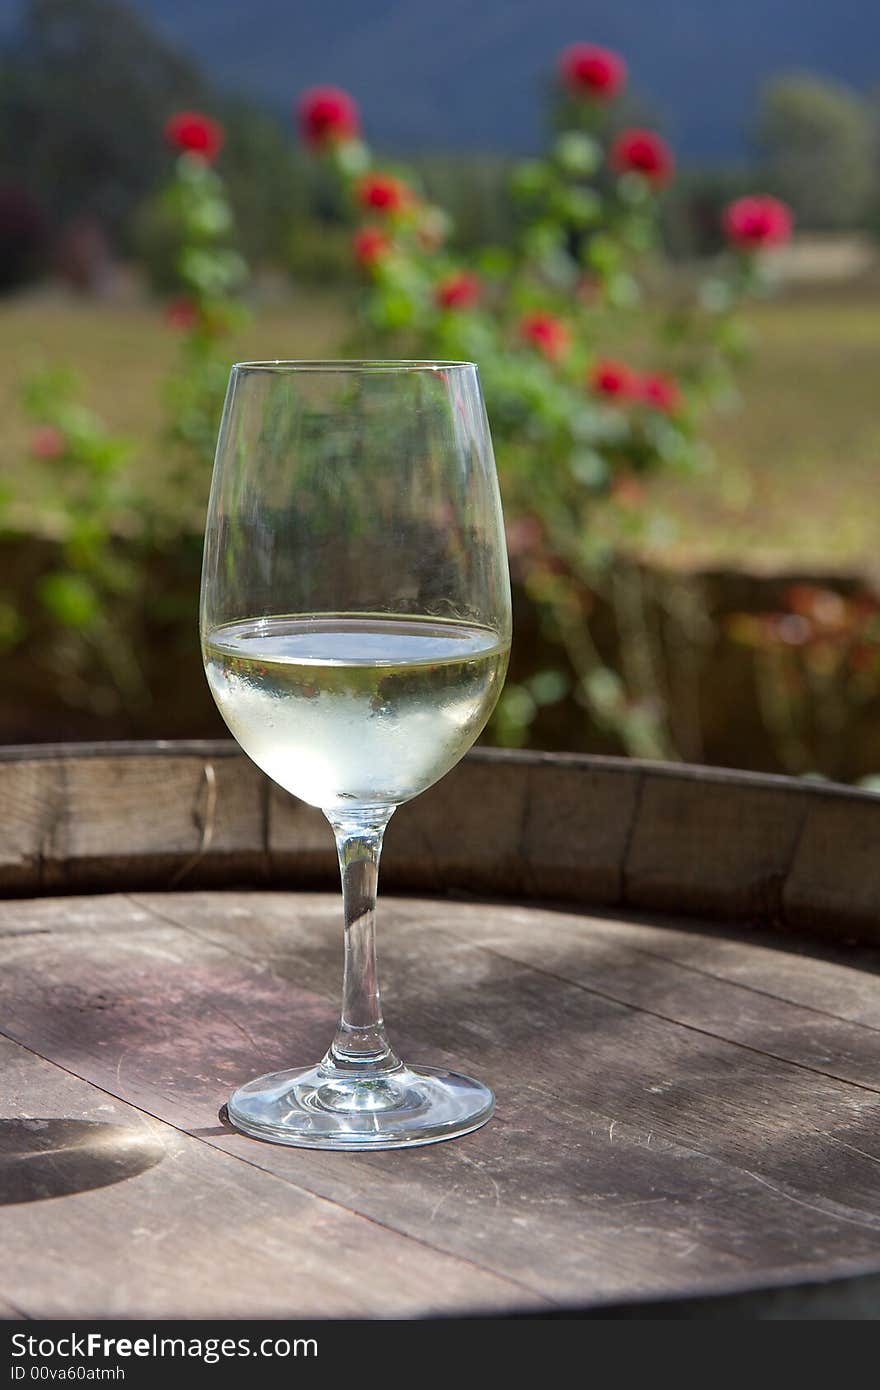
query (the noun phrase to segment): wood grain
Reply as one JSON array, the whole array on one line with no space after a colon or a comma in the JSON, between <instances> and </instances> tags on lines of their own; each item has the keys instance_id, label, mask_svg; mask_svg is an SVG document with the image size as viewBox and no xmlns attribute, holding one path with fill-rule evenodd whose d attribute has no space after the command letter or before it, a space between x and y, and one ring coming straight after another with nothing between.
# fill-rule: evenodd
<instances>
[{"instance_id":1,"label":"wood grain","mask_svg":"<svg viewBox=\"0 0 880 1390\"><path fill-rule=\"evenodd\" d=\"M338 897L320 894L179 892L13 901L0 905L6 964L0 984L4 1032L83 1079L182 1133L248 1173L326 1200L392 1236L500 1282L488 1293L510 1309L678 1295L880 1270L880 1221L876 1199L880 1153L880 1068L864 973L841 960L810 957L804 984L797 983L802 956L788 956L777 995L765 956L784 957L784 938L765 936L766 946L704 928L708 958L700 958L699 932L636 921L509 905L386 899L380 937L387 1009L394 1039L410 1059L460 1065L491 1082L500 1100L496 1118L476 1135L420 1150L363 1155L318 1153L255 1143L218 1126L217 1110L233 1085L262 1071L318 1057L334 1023L340 961ZM386 1311L387 1290L377 1289L372 1310Z\"/></svg>"},{"instance_id":2,"label":"wood grain","mask_svg":"<svg viewBox=\"0 0 880 1390\"><path fill-rule=\"evenodd\" d=\"M479 1268L442 1255L247 1164L144 1113L2 1037L0 1055L4 1078L0 1124L0 1241L5 1255L0 1270L0 1292L14 1314L30 1317L213 1317L406 1316L431 1310L445 1313L473 1307L504 1308L520 1294L518 1288Z\"/></svg>"},{"instance_id":3,"label":"wood grain","mask_svg":"<svg viewBox=\"0 0 880 1390\"><path fill-rule=\"evenodd\" d=\"M880 860L876 801L863 800L840 802L832 798L818 800L808 808L791 871L784 885L784 911L786 919L806 929L822 932L829 923L840 923L845 933L855 940L880 942Z\"/></svg>"},{"instance_id":4,"label":"wood grain","mask_svg":"<svg viewBox=\"0 0 880 1390\"><path fill-rule=\"evenodd\" d=\"M476 750L428 793L396 812L389 828L382 872L385 891L482 895L667 912L787 927L838 938L880 943L879 796L854 789L721 770L577 756ZM322 815L272 786L230 743L66 746L0 752L0 891L6 894L218 886L331 887L337 872L330 834Z\"/></svg>"}]
</instances>

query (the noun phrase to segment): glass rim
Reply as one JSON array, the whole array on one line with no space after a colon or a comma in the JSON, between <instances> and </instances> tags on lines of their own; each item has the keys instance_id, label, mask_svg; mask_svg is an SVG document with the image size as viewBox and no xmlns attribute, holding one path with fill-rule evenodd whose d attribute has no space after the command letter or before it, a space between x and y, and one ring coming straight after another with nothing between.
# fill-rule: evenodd
<instances>
[{"instance_id":1,"label":"glass rim","mask_svg":"<svg viewBox=\"0 0 880 1390\"><path fill-rule=\"evenodd\" d=\"M237 361L232 364L231 371L259 371L283 373L304 372L390 372L424 372L471 369L477 369L477 364L471 361L432 359L268 359Z\"/></svg>"}]
</instances>

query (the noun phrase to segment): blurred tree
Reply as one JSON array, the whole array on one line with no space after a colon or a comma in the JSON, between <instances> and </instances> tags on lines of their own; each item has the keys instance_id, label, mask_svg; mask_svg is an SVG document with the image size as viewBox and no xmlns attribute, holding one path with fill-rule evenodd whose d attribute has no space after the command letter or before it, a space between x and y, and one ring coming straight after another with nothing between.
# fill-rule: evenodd
<instances>
[{"instance_id":1,"label":"blurred tree","mask_svg":"<svg viewBox=\"0 0 880 1390\"><path fill-rule=\"evenodd\" d=\"M778 78L766 85L760 99L756 137L770 187L792 205L800 225L819 229L848 228L864 223L877 185L868 105L860 95L832 82L806 74Z\"/></svg>"},{"instance_id":2,"label":"blurred tree","mask_svg":"<svg viewBox=\"0 0 880 1390\"><path fill-rule=\"evenodd\" d=\"M135 12L115 0L27 0L17 34L7 44L0 63L0 181L26 189L55 225L82 214L97 218L112 236L125 240L132 209L168 168L168 156L156 136L171 110L200 100L206 89L196 67L146 25Z\"/></svg>"},{"instance_id":3,"label":"blurred tree","mask_svg":"<svg viewBox=\"0 0 880 1390\"><path fill-rule=\"evenodd\" d=\"M12 190L0 210L0 241L15 241L16 254L0 277L0 289L19 283L37 266L48 239L20 244L27 230L18 211L27 201L34 227L54 229L84 217L98 223L124 252L134 250L144 258L152 281L160 290L172 287L176 234L167 227L157 192L169 172L169 155L158 136L173 110L204 106L218 114L228 134L221 162L232 205L240 226L242 249L251 261L289 262L291 226L302 228L320 243L319 223L340 220L340 197L333 181L292 149L283 122L246 99L213 94L197 67L120 0L27 0L17 29L0 54L0 189ZM348 259L341 251L332 258L335 270Z\"/></svg>"},{"instance_id":4,"label":"blurred tree","mask_svg":"<svg viewBox=\"0 0 880 1390\"><path fill-rule=\"evenodd\" d=\"M867 95L867 107L875 177L873 193L867 220L868 227L875 236L880 238L880 86L874 86Z\"/></svg>"},{"instance_id":5,"label":"blurred tree","mask_svg":"<svg viewBox=\"0 0 880 1390\"><path fill-rule=\"evenodd\" d=\"M510 178L514 161L507 156L489 153L457 153L450 155L427 153L409 159L409 167L415 170L429 200L445 208L452 220L456 245L466 250L508 240L517 222L515 206L510 194Z\"/></svg>"},{"instance_id":6,"label":"blurred tree","mask_svg":"<svg viewBox=\"0 0 880 1390\"><path fill-rule=\"evenodd\" d=\"M0 292L8 290L38 274L42 266L46 245L46 226L41 210L27 190L18 186L0 187Z\"/></svg>"}]
</instances>

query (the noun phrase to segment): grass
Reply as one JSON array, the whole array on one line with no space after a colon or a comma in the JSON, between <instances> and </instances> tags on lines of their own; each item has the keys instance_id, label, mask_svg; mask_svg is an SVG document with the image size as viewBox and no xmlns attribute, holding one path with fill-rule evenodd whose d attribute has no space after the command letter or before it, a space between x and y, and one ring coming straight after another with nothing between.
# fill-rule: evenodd
<instances>
[{"instance_id":1,"label":"grass","mask_svg":"<svg viewBox=\"0 0 880 1390\"><path fill-rule=\"evenodd\" d=\"M708 432L717 459L713 471L693 479L656 479L649 495L673 520L676 536L657 550L667 562L685 567L726 566L768 571L803 567L813 572L844 570L880 577L880 414L877 409L877 301L841 296L770 302L750 311L756 341L753 356L741 376L741 405L713 421Z\"/></svg>"},{"instance_id":2,"label":"grass","mask_svg":"<svg viewBox=\"0 0 880 1390\"><path fill-rule=\"evenodd\" d=\"M648 498L671 519L670 533L651 547L655 557L679 567L725 566L763 569L852 570L880 574L880 416L876 409L878 304L873 297L861 301L851 293L770 302L751 311L757 348L743 375L741 408L713 421L709 434L717 457L715 470L697 478L654 480ZM57 362L73 365L82 378L85 399L113 428L143 440L141 459L152 486L162 486L163 458L157 455L156 436L161 383L176 361L177 341L156 309L113 307L37 295L8 302L0 311L0 404L6 424L0 443L0 476L13 481L16 498L26 512L52 507L44 472L27 458L28 431L18 401L20 382L37 367ZM341 304L330 295L304 294L269 307L229 345L229 358L333 355L346 332L347 320Z\"/></svg>"}]
</instances>

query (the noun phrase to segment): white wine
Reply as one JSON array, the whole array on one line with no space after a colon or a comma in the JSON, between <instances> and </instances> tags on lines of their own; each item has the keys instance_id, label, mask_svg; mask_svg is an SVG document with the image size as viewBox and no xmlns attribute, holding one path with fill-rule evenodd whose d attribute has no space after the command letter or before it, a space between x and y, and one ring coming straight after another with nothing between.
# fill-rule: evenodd
<instances>
[{"instance_id":1,"label":"white wine","mask_svg":"<svg viewBox=\"0 0 880 1390\"><path fill-rule=\"evenodd\" d=\"M447 773L477 738L497 702L507 665L510 645L488 628L435 619L321 615L316 617L274 616L221 625L206 635L203 645L206 671L212 694L228 727L248 756L282 787L311 804L330 811L350 804L396 805L419 794Z\"/></svg>"}]
</instances>

